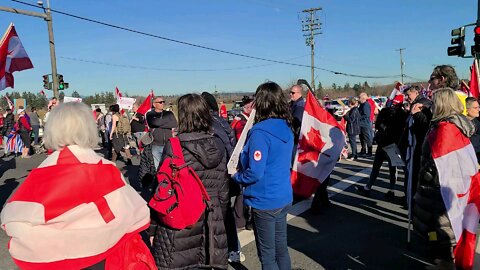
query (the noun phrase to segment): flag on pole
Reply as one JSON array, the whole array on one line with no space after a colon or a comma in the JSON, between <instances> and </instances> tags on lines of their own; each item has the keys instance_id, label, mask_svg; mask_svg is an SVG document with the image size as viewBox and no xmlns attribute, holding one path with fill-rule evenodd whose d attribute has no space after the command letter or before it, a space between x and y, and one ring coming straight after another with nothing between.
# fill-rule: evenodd
<instances>
[{"instance_id":1,"label":"flag on pole","mask_svg":"<svg viewBox=\"0 0 480 270\"><path fill-rule=\"evenodd\" d=\"M394 99L396 95L402 93L401 90L401 89L403 85L401 82L396 82L395 86L391 93L389 97L389 100L393 100L393 97Z\"/></svg>"},{"instance_id":2,"label":"flag on pole","mask_svg":"<svg viewBox=\"0 0 480 270\"><path fill-rule=\"evenodd\" d=\"M325 180L332 171L338 159L345 144L345 128L335 120L333 116L322 107L320 105L311 92L308 92L302 122L301 130L292 171L291 178L294 194L306 198L311 196L319 185Z\"/></svg>"},{"instance_id":3,"label":"flag on pole","mask_svg":"<svg viewBox=\"0 0 480 270\"><path fill-rule=\"evenodd\" d=\"M471 70L470 89L470 93L473 97L478 98L479 98L480 94L479 93L479 84L478 80L479 76L478 65L478 61L479 60L475 59L472 65Z\"/></svg>"},{"instance_id":4,"label":"flag on pole","mask_svg":"<svg viewBox=\"0 0 480 270\"><path fill-rule=\"evenodd\" d=\"M0 91L8 87L14 87L14 79L12 73L16 71L20 71L33 68L33 65L24 48L20 40L13 24L11 23L7 29L3 37L0 42Z\"/></svg>"},{"instance_id":5,"label":"flag on pole","mask_svg":"<svg viewBox=\"0 0 480 270\"><path fill-rule=\"evenodd\" d=\"M122 95L122 94L118 88L119 87L116 87L115 92L115 98L117 99L123 96Z\"/></svg>"},{"instance_id":6,"label":"flag on pole","mask_svg":"<svg viewBox=\"0 0 480 270\"><path fill-rule=\"evenodd\" d=\"M150 94L146 97L142 104L138 107L137 112L138 113L140 113L144 115L151 109L152 105L152 100L154 96L153 90L151 90Z\"/></svg>"},{"instance_id":7,"label":"flag on pole","mask_svg":"<svg viewBox=\"0 0 480 270\"><path fill-rule=\"evenodd\" d=\"M448 122L440 122L438 128L433 132L429 134L427 138L438 173L442 198L457 241L457 245L454 252L455 258L455 263L463 269L472 269L475 252L476 234L480 216L480 176L478 172L477 158L473 147L469 139L457 128L455 124Z\"/></svg>"},{"instance_id":8,"label":"flag on pole","mask_svg":"<svg viewBox=\"0 0 480 270\"><path fill-rule=\"evenodd\" d=\"M41 90L40 90L39 94L46 97L46 95L43 89Z\"/></svg>"},{"instance_id":9,"label":"flag on pole","mask_svg":"<svg viewBox=\"0 0 480 270\"><path fill-rule=\"evenodd\" d=\"M14 106L13 102L9 99L8 95L5 95L4 98L6 99L8 106L11 110L14 110Z\"/></svg>"}]
</instances>

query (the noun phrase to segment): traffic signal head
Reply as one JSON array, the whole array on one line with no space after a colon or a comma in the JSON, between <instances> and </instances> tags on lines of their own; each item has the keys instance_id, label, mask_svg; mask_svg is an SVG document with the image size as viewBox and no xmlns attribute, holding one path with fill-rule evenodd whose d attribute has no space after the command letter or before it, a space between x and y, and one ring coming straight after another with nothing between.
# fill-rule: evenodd
<instances>
[{"instance_id":1,"label":"traffic signal head","mask_svg":"<svg viewBox=\"0 0 480 270\"><path fill-rule=\"evenodd\" d=\"M43 77L43 85L44 89L49 89L49 77L50 76L46 75L41 76Z\"/></svg>"},{"instance_id":2,"label":"traffic signal head","mask_svg":"<svg viewBox=\"0 0 480 270\"><path fill-rule=\"evenodd\" d=\"M451 42L452 45L457 45L455 46L448 47L447 52L448 56L455 56L463 57L465 54L465 27L461 27L457 29L453 29L451 32L452 37Z\"/></svg>"},{"instance_id":3,"label":"traffic signal head","mask_svg":"<svg viewBox=\"0 0 480 270\"><path fill-rule=\"evenodd\" d=\"M476 26L474 29L474 35L475 33L474 40L474 46L472 46L472 55L475 56L476 54L480 54L480 26Z\"/></svg>"},{"instance_id":4,"label":"traffic signal head","mask_svg":"<svg viewBox=\"0 0 480 270\"><path fill-rule=\"evenodd\" d=\"M63 75L59 74L58 77L58 89L60 90L64 90L65 88L64 80L63 79Z\"/></svg>"}]
</instances>

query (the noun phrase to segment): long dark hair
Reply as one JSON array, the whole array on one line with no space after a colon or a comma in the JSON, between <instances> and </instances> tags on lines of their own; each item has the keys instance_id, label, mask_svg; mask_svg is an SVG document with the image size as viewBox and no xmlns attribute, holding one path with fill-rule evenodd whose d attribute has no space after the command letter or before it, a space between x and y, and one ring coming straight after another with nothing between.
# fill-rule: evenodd
<instances>
[{"instance_id":1,"label":"long dark hair","mask_svg":"<svg viewBox=\"0 0 480 270\"><path fill-rule=\"evenodd\" d=\"M289 105L285 96L280 86L274 82L267 82L262 84L257 88L255 96L255 108L256 110L255 121L258 122L271 118L276 118L285 119L290 127L292 124L292 117Z\"/></svg>"},{"instance_id":2,"label":"long dark hair","mask_svg":"<svg viewBox=\"0 0 480 270\"><path fill-rule=\"evenodd\" d=\"M187 94L178 98L178 133L199 132L211 132L212 118L210 114L208 105L205 101L200 95L196 94Z\"/></svg>"}]
</instances>

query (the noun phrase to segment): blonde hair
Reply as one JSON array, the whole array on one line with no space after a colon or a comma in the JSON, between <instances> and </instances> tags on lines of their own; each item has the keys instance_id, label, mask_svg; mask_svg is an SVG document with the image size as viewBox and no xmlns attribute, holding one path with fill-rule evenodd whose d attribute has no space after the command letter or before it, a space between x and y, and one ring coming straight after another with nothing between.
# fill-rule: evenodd
<instances>
[{"instance_id":1,"label":"blonde hair","mask_svg":"<svg viewBox=\"0 0 480 270\"><path fill-rule=\"evenodd\" d=\"M52 107L45 125L44 140L46 147L51 149L58 150L66 146L73 145L77 145L83 148L92 148L98 145L98 139L97 130L93 114L89 107L85 104L78 102L70 102L68 103L62 103L58 106Z\"/></svg>"},{"instance_id":2,"label":"blonde hair","mask_svg":"<svg viewBox=\"0 0 480 270\"><path fill-rule=\"evenodd\" d=\"M453 89L449 88L440 88L433 93L433 114L432 121L440 120L446 118L455 114L462 114L464 110L464 107L460 100Z\"/></svg>"}]
</instances>

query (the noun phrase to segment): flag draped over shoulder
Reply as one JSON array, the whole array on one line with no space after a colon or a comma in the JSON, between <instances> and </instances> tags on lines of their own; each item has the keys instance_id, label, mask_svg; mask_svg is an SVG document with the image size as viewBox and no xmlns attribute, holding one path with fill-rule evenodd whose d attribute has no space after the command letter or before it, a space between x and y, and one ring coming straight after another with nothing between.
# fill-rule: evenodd
<instances>
[{"instance_id":1,"label":"flag draped over shoulder","mask_svg":"<svg viewBox=\"0 0 480 270\"><path fill-rule=\"evenodd\" d=\"M474 97L478 99L480 95L479 90L479 84L478 80L479 72L477 68L478 61L475 59L473 65L472 63L471 72L470 86L469 88L470 94Z\"/></svg>"},{"instance_id":2,"label":"flag draped over shoulder","mask_svg":"<svg viewBox=\"0 0 480 270\"><path fill-rule=\"evenodd\" d=\"M152 100L154 96L153 90L151 90L150 94L146 97L142 104L138 107L137 112L142 114L144 115L151 109L152 105Z\"/></svg>"},{"instance_id":3,"label":"flag draped over shoulder","mask_svg":"<svg viewBox=\"0 0 480 270\"><path fill-rule=\"evenodd\" d=\"M138 232L149 227L149 211L146 203L131 186L127 185L120 172L112 163L99 157L90 149L84 149L77 146L69 146L50 155L38 168L33 170L8 201L1 213L2 227L11 238L9 245L9 251L15 263L22 269L82 269L107 259L105 269L128 269L117 266L125 260L120 257L128 244L142 243ZM153 269L154 264L152 259L148 261L153 267L146 269Z\"/></svg>"},{"instance_id":4,"label":"flag draped over shoulder","mask_svg":"<svg viewBox=\"0 0 480 270\"><path fill-rule=\"evenodd\" d=\"M455 263L463 269L472 269L475 252L476 234L480 216L479 212L480 206L480 176L478 172L477 160L474 149L469 139L457 128L455 124L447 122L440 122L438 128L433 132L429 134L427 138L438 173L442 197L457 241L457 245L455 251Z\"/></svg>"},{"instance_id":5,"label":"flag draped over shoulder","mask_svg":"<svg viewBox=\"0 0 480 270\"><path fill-rule=\"evenodd\" d=\"M8 87L14 87L14 79L12 73L16 71L20 71L33 68L33 65L30 60L16 32L14 25L11 23L0 42L0 91Z\"/></svg>"},{"instance_id":6,"label":"flag draped over shoulder","mask_svg":"<svg viewBox=\"0 0 480 270\"><path fill-rule=\"evenodd\" d=\"M292 170L291 178L294 194L301 197L309 197L314 193L316 189L327 177L332 171L338 159L345 144L345 128L335 120L333 116L323 109L313 95L309 92L306 99L305 110L303 115L299 141L296 151L295 160Z\"/></svg>"}]
</instances>

